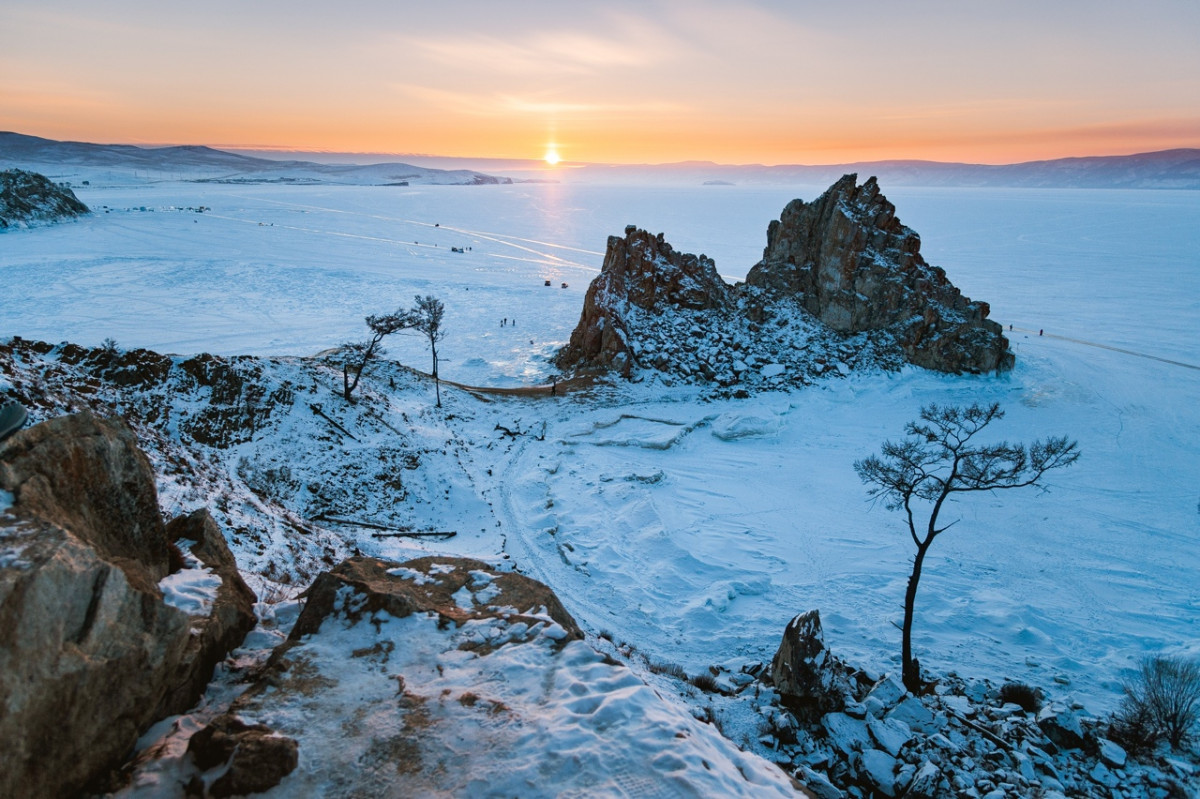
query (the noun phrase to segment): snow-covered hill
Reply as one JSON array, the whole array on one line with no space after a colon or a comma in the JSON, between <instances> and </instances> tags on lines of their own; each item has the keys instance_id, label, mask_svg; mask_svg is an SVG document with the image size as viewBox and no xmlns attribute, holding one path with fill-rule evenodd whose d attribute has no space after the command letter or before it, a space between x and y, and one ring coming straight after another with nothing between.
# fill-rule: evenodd
<instances>
[{"instance_id":1,"label":"snow-covered hill","mask_svg":"<svg viewBox=\"0 0 1200 799\"><path fill-rule=\"evenodd\" d=\"M40 171L52 176L54 180L79 185L119 185L182 180L240 185L253 184L323 184L385 186L425 185L480 185L512 182L507 178L499 178L471 170L445 170L419 167L404 163L348 164L325 164L306 161L278 161L231 153L203 146L181 146L146 148L134 146L55 141L11 132L0 132L0 168L15 167Z\"/></svg>"}]
</instances>

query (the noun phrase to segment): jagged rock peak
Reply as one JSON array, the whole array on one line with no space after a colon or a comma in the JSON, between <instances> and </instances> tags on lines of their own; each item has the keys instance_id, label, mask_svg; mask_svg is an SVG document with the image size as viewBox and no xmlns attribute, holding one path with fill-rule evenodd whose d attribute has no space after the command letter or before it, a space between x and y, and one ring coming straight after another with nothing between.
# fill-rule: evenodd
<instances>
[{"instance_id":1,"label":"jagged rock peak","mask_svg":"<svg viewBox=\"0 0 1200 799\"><path fill-rule=\"evenodd\" d=\"M948 281L943 269L927 264L920 253L920 236L897 219L894 206L880 191L874 176L858 186L856 174L845 175L813 202L793 200L769 226L762 260L749 271L746 283L774 293L795 296L808 311L837 332L850 335L868 331L887 330L893 334L909 362L943 372L982 372L1010 368L1014 360L999 324L987 319L989 305L968 299Z\"/></svg>"},{"instance_id":2,"label":"jagged rock peak","mask_svg":"<svg viewBox=\"0 0 1200 799\"><path fill-rule=\"evenodd\" d=\"M41 174L17 169L0 170L0 231L13 225L60 220L90 213L88 207L79 200L70 188L54 183Z\"/></svg>"},{"instance_id":3,"label":"jagged rock peak","mask_svg":"<svg viewBox=\"0 0 1200 799\"><path fill-rule=\"evenodd\" d=\"M567 345L558 356L559 367L566 369L582 366L614 369L627 376L634 361L628 329L630 315L638 310L653 314L665 309L700 311L719 311L728 308L730 288L720 277L711 258L675 251L661 233L655 235L631 225L626 227L624 237L610 236L600 275L592 282L586 294L580 321Z\"/></svg>"}]
</instances>

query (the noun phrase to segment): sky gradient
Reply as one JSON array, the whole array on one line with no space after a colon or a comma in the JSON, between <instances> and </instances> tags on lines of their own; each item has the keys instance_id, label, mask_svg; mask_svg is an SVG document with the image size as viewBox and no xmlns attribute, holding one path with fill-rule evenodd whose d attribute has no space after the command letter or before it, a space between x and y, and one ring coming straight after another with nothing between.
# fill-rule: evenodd
<instances>
[{"instance_id":1,"label":"sky gradient","mask_svg":"<svg viewBox=\"0 0 1200 799\"><path fill-rule=\"evenodd\" d=\"M902 158L995 163L1200 146L1200 2L1192 0L1129 2L708 2L505 3L462 0L450 3L277 1L180 3L142 0L95 2L6 0L0 8L0 129L54 138L101 142L540 159L552 145L565 161L636 163L711 160L724 163L815 164Z\"/></svg>"}]
</instances>

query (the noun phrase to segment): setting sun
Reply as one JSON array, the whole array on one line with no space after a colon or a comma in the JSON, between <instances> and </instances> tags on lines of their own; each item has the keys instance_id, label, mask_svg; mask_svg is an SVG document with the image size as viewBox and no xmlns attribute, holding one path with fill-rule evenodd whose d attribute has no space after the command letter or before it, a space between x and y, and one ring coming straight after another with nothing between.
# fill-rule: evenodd
<instances>
[{"instance_id":1,"label":"setting sun","mask_svg":"<svg viewBox=\"0 0 1200 799\"><path fill-rule=\"evenodd\" d=\"M551 166L558 164L561 160L556 148L549 146L544 157L544 161Z\"/></svg>"}]
</instances>

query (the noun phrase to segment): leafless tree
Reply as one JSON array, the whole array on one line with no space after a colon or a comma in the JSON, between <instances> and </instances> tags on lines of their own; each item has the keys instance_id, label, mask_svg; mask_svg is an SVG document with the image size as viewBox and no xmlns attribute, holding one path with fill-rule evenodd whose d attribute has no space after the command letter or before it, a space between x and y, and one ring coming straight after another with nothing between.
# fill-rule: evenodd
<instances>
[{"instance_id":1,"label":"leafless tree","mask_svg":"<svg viewBox=\"0 0 1200 799\"><path fill-rule=\"evenodd\" d=\"M1039 485L1047 471L1071 465L1079 456L1077 442L1061 437L1038 440L1029 445L1007 443L978 444L973 440L984 428L1005 415L997 402L985 407L976 403L967 407L930 405L921 408L920 419L906 424L906 438L898 442L884 441L880 456L871 456L853 465L861 480L870 486L868 496L882 499L888 509L903 511L916 552L906 592L902 633L902 676L905 687L915 694L921 692L920 666L912 654L911 635L916 594L925 557L934 539L956 522L939 526L939 518L948 500L961 493L991 491ZM928 506L921 514L923 521L917 518L921 506Z\"/></svg>"},{"instance_id":2,"label":"leafless tree","mask_svg":"<svg viewBox=\"0 0 1200 799\"><path fill-rule=\"evenodd\" d=\"M442 325L444 313L444 304L433 295L416 296L414 307L411 312L414 322L413 327L425 335L429 343L432 359L432 376L435 382L435 390L437 398L437 406L441 408L437 345L445 337L445 331Z\"/></svg>"},{"instance_id":3,"label":"leafless tree","mask_svg":"<svg viewBox=\"0 0 1200 799\"><path fill-rule=\"evenodd\" d=\"M344 357L343 367L344 387L344 397L348 402L352 402L352 393L356 388L364 370L370 362L385 352L381 344L383 338L396 332L415 327L417 323L413 311L399 309L391 314L367 316L365 321L371 333L371 338L365 341L349 342L343 345L342 350Z\"/></svg>"}]
</instances>

